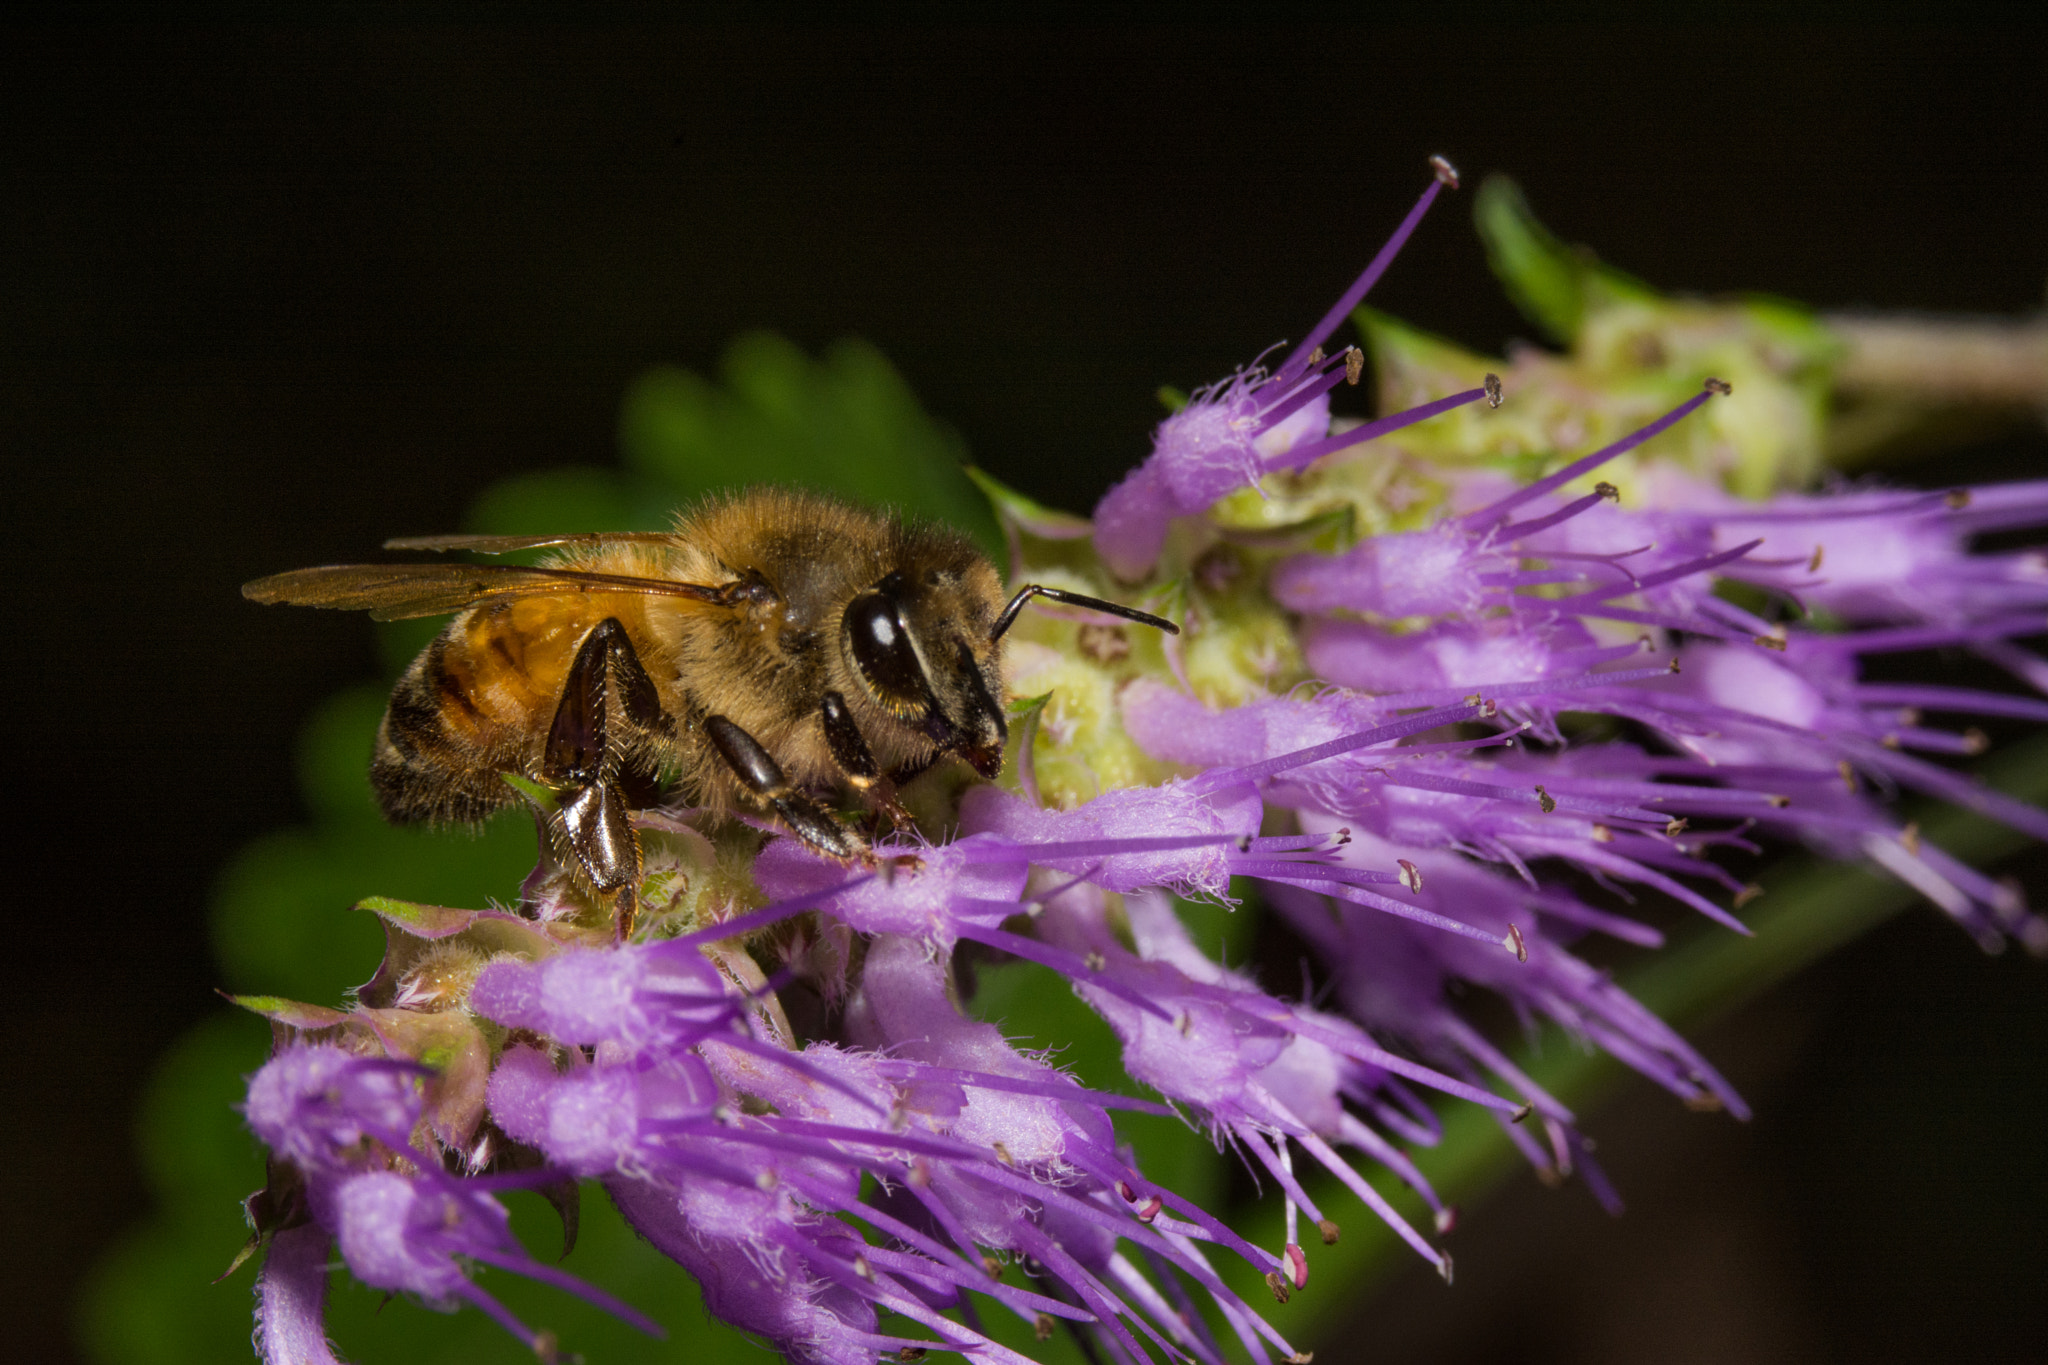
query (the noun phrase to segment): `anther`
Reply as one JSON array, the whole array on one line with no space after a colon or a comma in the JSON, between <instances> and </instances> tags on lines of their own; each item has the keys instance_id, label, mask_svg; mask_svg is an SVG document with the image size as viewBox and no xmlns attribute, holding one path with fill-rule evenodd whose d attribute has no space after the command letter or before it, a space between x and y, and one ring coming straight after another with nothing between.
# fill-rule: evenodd
<instances>
[{"instance_id":1,"label":"anther","mask_svg":"<svg viewBox=\"0 0 2048 1365\"><path fill-rule=\"evenodd\" d=\"M1341 1232L1339 1225L1333 1221L1326 1218L1318 1221L1317 1228L1324 1245L1329 1246L1337 1244L1340 1239Z\"/></svg>"},{"instance_id":2,"label":"anther","mask_svg":"<svg viewBox=\"0 0 2048 1365\"><path fill-rule=\"evenodd\" d=\"M1496 409L1502 405L1504 398L1502 383L1498 375L1490 372L1483 377L1483 386L1489 407Z\"/></svg>"},{"instance_id":3,"label":"anther","mask_svg":"<svg viewBox=\"0 0 2048 1365\"><path fill-rule=\"evenodd\" d=\"M1106 966L1106 959L1100 952L1091 951L1086 955L1085 964L1090 972L1101 972Z\"/></svg>"},{"instance_id":4,"label":"anther","mask_svg":"<svg viewBox=\"0 0 2048 1365\"><path fill-rule=\"evenodd\" d=\"M1756 883L1750 883L1743 886L1734 896L1732 902L1733 908L1739 910L1764 893L1761 885Z\"/></svg>"},{"instance_id":5,"label":"anther","mask_svg":"<svg viewBox=\"0 0 2048 1365\"><path fill-rule=\"evenodd\" d=\"M1684 832L1689 826L1688 820L1683 817L1674 817L1667 822L1664 833L1668 836L1673 838Z\"/></svg>"},{"instance_id":6,"label":"anther","mask_svg":"<svg viewBox=\"0 0 2048 1365\"><path fill-rule=\"evenodd\" d=\"M1543 785L1539 784L1534 788L1539 798L1539 805L1544 814L1554 813L1557 808L1557 802L1547 791Z\"/></svg>"},{"instance_id":7,"label":"anther","mask_svg":"<svg viewBox=\"0 0 2048 1365\"><path fill-rule=\"evenodd\" d=\"M1133 1187L1126 1181L1119 1180L1116 1187L1117 1193L1128 1203L1136 1203L1137 1195Z\"/></svg>"},{"instance_id":8,"label":"anther","mask_svg":"<svg viewBox=\"0 0 2048 1365\"><path fill-rule=\"evenodd\" d=\"M1439 1235L1448 1235L1456 1229L1458 1217L1458 1208L1453 1205L1448 1205L1437 1210L1434 1216L1434 1226Z\"/></svg>"},{"instance_id":9,"label":"anther","mask_svg":"<svg viewBox=\"0 0 2048 1365\"><path fill-rule=\"evenodd\" d=\"M1453 1263L1449 1253L1439 1252L1438 1270L1445 1283L1449 1286L1453 1281Z\"/></svg>"},{"instance_id":10,"label":"anther","mask_svg":"<svg viewBox=\"0 0 2048 1365\"><path fill-rule=\"evenodd\" d=\"M1604 481L1596 483L1594 493L1599 497L1611 501L1619 502L1619 489L1611 483Z\"/></svg>"},{"instance_id":11,"label":"anther","mask_svg":"<svg viewBox=\"0 0 2048 1365\"><path fill-rule=\"evenodd\" d=\"M864 1280L873 1281L873 1270L866 1258L857 1256L854 1260L852 1268L858 1277Z\"/></svg>"},{"instance_id":12,"label":"anther","mask_svg":"<svg viewBox=\"0 0 2048 1365\"><path fill-rule=\"evenodd\" d=\"M1920 856L1920 829L1917 821L1907 823L1898 833L1898 840L1908 853L1916 857Z\"/></svg>"},{"instance_id":13,"label":"anther","mask_svg":"<svg viewBox=\"0 0 2048 1365\"><path fill-rule=\"evenodd\" d=\"M898 1349L895 1358L900 1361L907 1362L923 1361L928 1354L927 1349L922 1347L905 1346Z\"/></svg>"},{"instance_id":14,"label":"anther","mask_svg":"<svg viewBox=\"0 0 2048 1365\"><path fill-rule=\"evenodd\" d=\"M1003 1266L994 1256L984 1253L981 1257L981 1263L988 1276L993 1280L1000 1280L1002 1276Z\"/></svg>"},{"instance_id":15,"label":"anther","mask_svg":"<svg viewBox=\"0 0 2048 1365\"><path fill-rule=\"evenodd\" d=\"M1349 348L1345 356L1346 385L1356 386L1362 378L1364 367L1364 353L1356 346Z\"/></svg>"},{"instance_id":16,"label":"anther","mask_svg":"<svg viewBox=\"0 0 2048 1365\"><path fill-rule=\"evenodd\" d=\"M1518 926L1510 922L1504 944L1516 955L1518 962L1526 963L1528 959L1527 945L1524 936Z\"/></svg>"},{"instance_id":17,"label":"anther","mask_svg":"<svg viewBox=\"0 0 2048 1365\"><path fill-rule=\"evenodd\" d=\"M1821 568L1824 558L1824 545L1817 544L1807 564L1807 572L1812 573L1816 572Z\"/></svg>"},{"instance_id":18,"label":"anther","mask_svg":"<svg viewBox=\"0 0 2048 1365\"><path fill-rule=\"evenodd\" d=\"M1854 768L1847 759L1838 760L1837 770L1842 779L1846 789L1853 795L1857 790L1857 782Z\"/></svg>"},{"instance_id":19,"label":"anther","mask_svg":"<svg viewBox=\"0 0 2048 1365\"><path fill-rule=\"evenodd\" d=\"M1422 875L1414 863L1405 859L1396 859L1400 870L1400 882L1410 893L1418 893L1422 890L1423 880Z\"/></svg>"},{"instance_id":20,"label":"anther","mask_svg":"<svg viewBox=\"0 0 2048 1365\"><path fill-rule=\"evenodd\" d=\"M1757 635L1752 638L1754 643L1761 647L1779 652L1785 652L1789 646L1786 638L1780 635Z\"/></svg>"},{"instance_id":21,"label":"anther","mask_svg":"<svg viewBox=\"0 0 2048 1365\"><path fill-rule=\"evenodd\" d=\"M1437 180L1448 188L1457 189L1460 185L1460 175L1448 160L1440 155L1434 155L1429 158L1429 164Z\"/></svg>"},{"instance_id":22,"label":"anther","mask_svg":"<svg viewBox=\"0 0 2048 1365\"><path fill-rule=\"evenodd\" d=\"M1163 1208L1163 1202L1159 1197L1155 1196L1150 1198L1135 1210L1135 1216L1141 1222L1149 1225L1155 1220Z\"/></svg>"},{"instance_id":23,"label":"anther","mask_svg":"<svg viewBox=\"0 0 2048 1365\"><path fill-rule=\"evenodd\" d=\"M1291 1290L1286 1280L1276 1271L1268 1271L1263 1277L1276 1302L1285 1305L1291 1296Z\"/></svg>"},{"instance_id":24,"label":"anther","mask_svg":"<svg viewBox=\"0 0 2048 1365\"><path fill-rule=\"evenodd\" d=\"M1944 496L1944 504L1952 510L1960 510L1968 507L1973 497L1968 489L1959 488L1948 491Z\"/></svg>"},{"instance_id":25,"label":"anther","mask_svg":"<svg viewBox=\"0 0 2048 1365\"><path fill-rule=\"evenodd\" d=\"M1312 368L1321 364L1326 357L1322 348L1319 344L1310 353L1306 361L1307 366Z\"/></svg>"},{"instance_id":26,"label":"anther","mask_svg":"<svg viewBox=\"0 0 2048 1365\"><path fill-rule=\"evenodd\" d=\"M1670 673L1675 675L1681 673L1681 667L1680 658L1674 655L1669 664L1668 669Z\"/></svg>"},{"instance_id":27,"label":"anther","mask_svg":"<svg viewBox=\"0 0 2048 1365\"><path fill-rule=\"evenodd\" d=\"M1532 1103L1524 1102L1519 1108L1510 1114L1509 1121L1514 1124L1520 1124L1529 1118L1534 1111Z\"/></svg>"},{"instance_id":28,"label":"anther","mask_svg":"<svg viewBox=\"0 0 2048 1365\"><path fill-rule=\"evenodd\" d=\"M1728 396L1732 394L1732 385L1718 378L1708 377L1704 382L1703 387L1709 392L1722 396Z\"/></svg>"},{"instance_id":29,"label":"anther","mask_svg":"<svg viewBox=\"0 0 2048 1365\"><path fill-rule=\"evenodd\" d=\"M1595 823L1591 829L1591 836L1594 842L1601 843L1611 843L1614 838L1613 830L1603 824Z\"/></svg>"},{"instance_id":30,"label":"anther","mask_svg":"<svg viewBox=\"0 0 2048 1365\"><path fill-rule=\"evenodd\" d=\"M1989 747L1989 737L1980 727L1970 727L1964 732L1963 741L1965 752L1970 755L1980 755Z\"/></svg>"},{"instance_id":31,"label":"anther","mask_svg":"<svg viewBox=\"0 0 2048 1365\"><path fill-rule=\"evenodd\" d=\"M1288 1243L1283 1250L1283 1259L1287 1266L1294 1289L1305 1289L1308 1278L1308 1270L1305 1252L1299 1244Z\"/></svg>"},{"instance_id":32,"label":"anther","mask_svg":"<svg viewBox=\"0 0 2048 1365\"><path fill-rule=\"evenodd\" d=\"M1005 1144L999 1140L991 1144L991 1149L1000 1162L1007 1167L1013 1167L1015 1163L1011 1153Z\"/></svg>"},{"instance_id":33,"label":"anther","mask_svg":"<svg viewBox=\"0 0 2048 1365\"><path fill-rule=\"evenodd\" d=\"M1051 1338L1055 1329L1054 1320L1047 1314L1040 1312L1035 1315L1034 1322L1034 1334L1037 1341L1044 1342Z\"/></svg>"},{"instance_id":34,"label":"anther","mask_svg":"<svg viewBox=\"0 0 2048 1365\"><path fill-rule=\"evenodd\" d=\"M1711 1113L1723 1111L1725 1104L1719 1095L1709 1091L1704 1091L1684 1099L1683 1104L1689 1111L1699 1113Z\"/></svg>"}]
</instances>

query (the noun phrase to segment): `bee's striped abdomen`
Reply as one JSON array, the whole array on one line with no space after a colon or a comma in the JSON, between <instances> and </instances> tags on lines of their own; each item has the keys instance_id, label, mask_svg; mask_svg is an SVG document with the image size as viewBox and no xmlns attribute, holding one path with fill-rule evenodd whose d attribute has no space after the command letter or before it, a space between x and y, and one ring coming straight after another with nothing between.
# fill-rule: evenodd
<instances>
[{"instance_id":1,"label":"bee's striped abdomen","mask_svg":"<svg viewBox=\"0 0 2048 1365\"><path fill-rule=\"evenodd\" d=\"M496 723L477 694L475 669L462 667L468 616L457 618L417 657L395 685L378 737L369 778L384 815L395 823L475 823L515 800L515 795L498 774L526 768L524 749L530 732L525 726ZM497 664L500 669L518 667L509 657Z\"/></svg>"}]
</instances>

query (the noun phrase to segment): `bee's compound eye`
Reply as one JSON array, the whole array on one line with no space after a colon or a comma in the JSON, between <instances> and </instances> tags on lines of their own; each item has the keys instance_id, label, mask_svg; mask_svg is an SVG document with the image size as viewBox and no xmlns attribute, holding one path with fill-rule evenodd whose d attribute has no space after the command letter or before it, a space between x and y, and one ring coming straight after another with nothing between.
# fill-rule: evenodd
<instances>
[{"instance_id":1,"label":"bee's compound eye","mask_svg":"<svg viewBox=\"0 0 2048 1365\"><path fill-rule=\"evenodd\" d=\"M925 710L932 696L922 666L904 626L893 595L883 590L872 590L855 597L844 614L844 634L855 665L878 701L892 710L907 714Z\"/></svg>"}]
</instances>

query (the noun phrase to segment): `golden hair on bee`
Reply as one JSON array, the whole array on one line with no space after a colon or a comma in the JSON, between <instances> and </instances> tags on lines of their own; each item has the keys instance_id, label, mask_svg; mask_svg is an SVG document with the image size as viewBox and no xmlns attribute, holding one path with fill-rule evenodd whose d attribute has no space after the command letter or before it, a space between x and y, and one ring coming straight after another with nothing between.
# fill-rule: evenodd
<instances>
[{"instance_id":1,"label":"golden hair on bee","mask_svg":"<svg viewBox=\"0 0 2048 1365\"><path fill-rule=\"evenodd\" d=\"M399 678L377 737L371 780L386 817L401 823L475 822L522 798L508 776L554 793L548 833L556 857L618 903L619 934L629 933L641 856L629 814L672 791L721 815L742 811L775 819L817 852L847 860L870 857L867 839L833 812L831 796L849 792L881 818L901 818L896 788L950 757L993 779L1006 741L1001 637L1034 595L1175 631L1171 622L1124 606L1033 584L1005 597L1000 573L968 538L948 528L788 489L755 489L686 509L669 532L514 537L442 536L389 540L385 548L494 554L548 546L555 551L542 565L415 564L322 566L254 581L242 589L251 600L363 610L382 620L453 613L453 618Z\"/></svg>"}]
</instances>

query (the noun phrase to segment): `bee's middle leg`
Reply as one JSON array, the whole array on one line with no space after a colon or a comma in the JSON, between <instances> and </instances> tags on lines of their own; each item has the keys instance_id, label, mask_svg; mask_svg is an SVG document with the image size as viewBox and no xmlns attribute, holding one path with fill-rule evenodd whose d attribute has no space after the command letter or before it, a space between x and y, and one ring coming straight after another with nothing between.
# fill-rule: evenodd
<instances>
[{"instance_id":1,"label":"bee's middle leg","mask_svg":"<svg viewBox=\"0 0 2048 1365\"><path fill-rule=\"evenodd\" d=\"M565 793L556 822L560 836L600 895L615 895L616 932L621 941L630 935L637 910L637 888L642 867L641 849L617 775L621 741L613 713L616 706L631 723L647 729L665 728L668 719L624 629L615 618L607 618L587 635L570 668L542 754L539 777Z\"/></svg>"},{"instance_id":2,"label":"bee's middle leg","mask_svg":"<svg viewBox=\"0 0 2048 1365\"><path fill-rule=\"evenodd\" d=\"M850 860L868 852L866 842L805 793L791 786L779 764L753 736L723 715L708 715L704 721L705 731L723 760L747 790L773 810L805 844L832 857Z\"/></svg>"}]
</instances>

